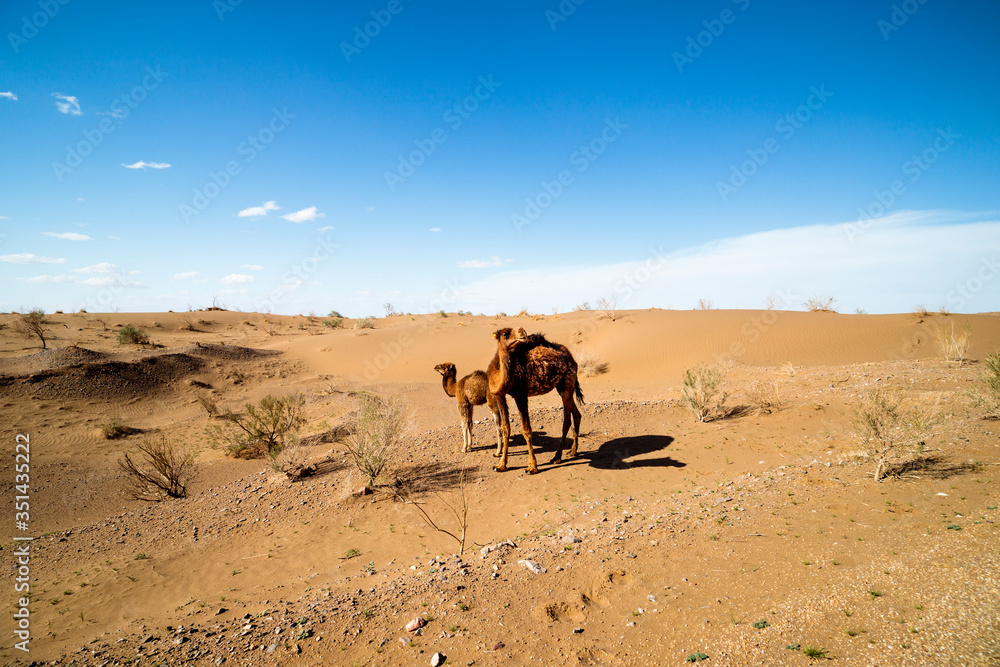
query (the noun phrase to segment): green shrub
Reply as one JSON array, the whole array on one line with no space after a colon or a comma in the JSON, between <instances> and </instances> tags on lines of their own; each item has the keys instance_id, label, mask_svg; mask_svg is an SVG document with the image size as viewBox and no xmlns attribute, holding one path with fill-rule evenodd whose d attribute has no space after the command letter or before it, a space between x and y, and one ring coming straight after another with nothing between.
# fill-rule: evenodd
<instances>
[{"instance_id":1,"label":"green shrub","mask_svg":"<svg viewBox=\"0 0 1000 667\"><path fill-rule=\"evenodd\" d=\"M118 331L118 344L129 344L148 345L150 341L148 334L142 328L131 325L125 325Z\"/></svg>"},{"instance_id":2,"label":"green shrub","mask_svg":"<svg viewBox=\"0 0 1000 667\"><path fill-rule=\"evenodd\" d=\"M363 394L360 399L354 436L344 443L360 472L365 476L366 482L365 487L367 492L373 490L377 480L395 453L397 442L403 431L403 404L397 397L385 398L367 394Z\"/></svg>"},{"instance_id":3,"label":"green shrub","mask_svg":"<svg viewBox=\"0 0 1000 667\"><path fill-rule=\"evenodd\" d=\"M723 373L715 366L700 365L686 370L683 375L682 402L695 416L699 422L706 422L725 415L724 403L728 396L721 388L723 381Z\"/></svg>"},{"instance_id":4,"label":"green shrub","mask_svg":"<svg viewBox=\"0 0 1000 667\"><path fill-rule=\"evenodd\" d=\"M975 405L983 411L986 418L993 419L1000 419L1000 350L986 356L984 360L984 369L980 372L979 382L980 386L970 391L970 397Z\"/></svg>"},{"instance_id":5,"label":"green shrub","mask_svg":"<svg viewBox=\"0 0 1000 667\"><path fill-rule=\"evenodd\" d=\"M227 412L219 417L229 424L229 429L216 426L210 427L209 432L211 438L222 442L227 452L234 456L245 458L259 458L264 456L277 457L305 422L301 412L306 402L301 394L293 393L280 398L268 395L261 399L257 405L246 403L244 413Z\"/></svg>"},{"instance_id":6,"label":"green shrub","mask_svg":"<svg viewBox=\"0 0 1000 667\"><path fill-rule=\"evenodd\" d=\"M325 320L321 323L325 328L338 329L342 327L343 321L342 317L329 320Z\"/></svg>"},{"instance_id":7,"label":"green shrub","mask_svg":"<svg viewBox=\"0 0 1000 667\"><path fill-rule=\"evenodd\" d=\"M367 317L356 321L354 327L356 329L375 329L374 317Z\"/></svg>"}]
</instances>

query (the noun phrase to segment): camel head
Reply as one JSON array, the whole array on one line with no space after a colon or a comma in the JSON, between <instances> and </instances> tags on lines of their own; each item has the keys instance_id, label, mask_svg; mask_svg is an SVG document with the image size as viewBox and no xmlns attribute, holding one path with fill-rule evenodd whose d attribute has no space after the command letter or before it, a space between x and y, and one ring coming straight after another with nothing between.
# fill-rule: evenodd
<instances>
[{"instance_id":1,"label":"camel head","mask_svg":"<svg viewBox=\"0 0 1000 667\"><path fill-rule=\"evenodd\" d=\"M456 365L450 362L445 362L434 367L435 370L445 377L454 376L456 375Z\"/></svg>"}]
</instances>

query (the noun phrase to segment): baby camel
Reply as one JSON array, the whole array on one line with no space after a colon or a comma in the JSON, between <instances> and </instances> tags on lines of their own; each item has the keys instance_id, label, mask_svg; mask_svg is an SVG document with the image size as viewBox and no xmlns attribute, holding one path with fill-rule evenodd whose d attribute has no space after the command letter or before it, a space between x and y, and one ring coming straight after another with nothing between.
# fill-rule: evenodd
<instances>
[{"instance_id":1,"label":"baby camel","mask_svg":"<svg viewBox=\"0 0 1000 667\"><path fill-rule=\"evenodd\" d=\"M489 392L488 379L486 373L478 370L456 381L457 372L455 364L448 362L435 366L435 370L442 375L442 384L445 391L448 395L456 398L463 432L462 452L470 452L472 447L472 434L473 406L487 404L494 416L494 422L497 438L497 452L494 456L499 456L501 449L501 439L500 412L494 396Z\"/></svg>"}]
</instances>

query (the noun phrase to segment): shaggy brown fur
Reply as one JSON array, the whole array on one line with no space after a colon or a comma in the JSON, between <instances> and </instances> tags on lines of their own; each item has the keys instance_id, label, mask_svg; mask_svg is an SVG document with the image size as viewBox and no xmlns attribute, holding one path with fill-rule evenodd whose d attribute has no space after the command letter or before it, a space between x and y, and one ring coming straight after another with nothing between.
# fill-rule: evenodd
<instances>
[{"instance_id":1,"label":"shaggy brown fur","mask_svg":"<svg viewBox=\"0 0 1000 667\"><path fill-rule=\"evenodd\" d=\"M521 416L523 434L528 447L529 459L528 474L538 473L533 447L528 405L528 397L542 395L556 388L563 400L564 418L560 446L551 463L560 463L572 415L573 431L573 443L568 457L576 457L581 416L574 400L574 395L583 404L583 395L577 380L577 364L569 350L565 346L547 341L542 334L527 335L523 328L516 329L504 328L495 332L494 337L497 341L497 352L488 369L489 388L501 413L502 446L501 463L494 468L499 472L506 471L510 431L506 399L508 394L513 397Z\"/></svg>"},{"instance_id":2,"label":"shaggy brown fur","mask_svg":"<svg viewBox=\"0 0 1000 667\"><path fill-rule=\"evenodd\" d=\"M455 364L448 362L435 366L435 370L442 375L442 384L446 394L457 399L458 409L463 432L463 442L461 452L469 452L472 448L472 434L473 406L487 404L494 416L494 422L497 438L497 451L495 456L500 456L501 442L500 412L497 407L494 397L488 392L488 379L485 372L478 370L456 381L457 372Z\"/></svg>"}]
</instances>

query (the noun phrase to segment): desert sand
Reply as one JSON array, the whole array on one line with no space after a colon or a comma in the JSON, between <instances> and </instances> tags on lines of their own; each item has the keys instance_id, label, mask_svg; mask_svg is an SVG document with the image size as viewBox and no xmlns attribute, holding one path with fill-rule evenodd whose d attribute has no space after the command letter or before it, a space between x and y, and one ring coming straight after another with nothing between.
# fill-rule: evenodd
<instances>
[{"instance_id":1,"label":"desert sand","mask_svg":"<svg viewBox=\"0 0 1000 667\"><path fill-rule=\"evenodd\" d=\"M613 320L585 311L549 316L404 315L376 319L372 329L328 328L322 319L209 310L183 313L48 314L48 349L13 332L14 315L0 317L0 389L6 452L2 558L8 610L16 606L17 536L30 536L30 654L17 649L11 613L5 614L0 663L78 665L429 665L437 652L451 665L681 665L689 658L710 665L804 665L813 657L838 659L837 665L1000 665L1000 557L997 422L983 419L966 393L977 381L984 355L1000 349L1000 315L927 314L868 315L775 311L626 311ZM544 333L605 370L579 379L585 397L578 457L551 466L563 419L556 393L530 399L541 473L526 475L527 457L514 404L509 472L494 473L494 427L485 406L476 407L473 451L464 455L456 401L446 396L433 366L450 360L461 375L486 368L496 349L492 331L509 326ZM315 474L294 482L267 461L234 459L213 444L199 392L234 410L265 395L303 394L307 419L300 455L315 465ZM861 392L875 384L902 389L908 402L939 414L923 465L876 483L851 422ZM375 494L358 494L364 481L333 434L348 427L361 391L400 396L406 403L406 432ZM158 433L198 453L188 497L152 503L129 498L119 460L143 438ZM747 391L756 381L776 386L781 405L769 413L742 411L702 424L680 403L683 371L704 362L724 369L730 406L748 405ZM14 528L16 435L30 435L30 521L26 531ZM469 507L466 550L393 495L405 483L440 527L456 533L459 524L448 510L465 493ZM966 364L944 361L935 338L953 326L973 331ZM146 329L152 346L118 345L117 329L126 323ZM135 433L107 440L99 427L115 418ZM416 633L404 627L417 617L425 623Z\"/></svg>"}]
</instances>

